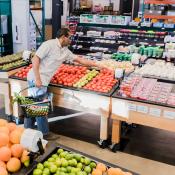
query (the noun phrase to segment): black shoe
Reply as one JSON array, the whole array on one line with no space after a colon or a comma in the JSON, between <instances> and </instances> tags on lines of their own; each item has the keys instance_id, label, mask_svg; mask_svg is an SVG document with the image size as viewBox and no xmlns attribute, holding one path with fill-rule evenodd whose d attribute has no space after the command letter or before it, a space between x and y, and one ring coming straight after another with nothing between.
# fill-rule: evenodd
<instances>
[{"instance_id":1,"label":"black shoe","mask_svg":"<svg viewBox=\"0 0 175 175\"><path fill-rule=\"evenodd\" d=\"M53 133L49 132L48 134L43 136L44 139L50 141L56 140L55 141L59 138L59 136Z\"/></svg>"}]
</instances>

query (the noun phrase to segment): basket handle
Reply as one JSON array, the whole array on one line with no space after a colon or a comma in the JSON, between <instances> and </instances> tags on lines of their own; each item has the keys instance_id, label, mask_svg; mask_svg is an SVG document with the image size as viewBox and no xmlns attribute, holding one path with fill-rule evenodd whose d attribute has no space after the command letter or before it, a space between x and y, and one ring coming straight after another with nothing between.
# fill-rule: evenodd
<instances>
[{"instance_id":1,"label":"basket handle","mask_svg":"<svg viewBox=\"0 0 175 175\"><path fill-rule=\"evenodd\" d=\"M19 94L24 91L29 89L32 88L37 87L35 86L31 86L27 87L21 90L18 94ZM44 87L49 87L47 86L41 86Z\"/></svg>"}]
</instances>

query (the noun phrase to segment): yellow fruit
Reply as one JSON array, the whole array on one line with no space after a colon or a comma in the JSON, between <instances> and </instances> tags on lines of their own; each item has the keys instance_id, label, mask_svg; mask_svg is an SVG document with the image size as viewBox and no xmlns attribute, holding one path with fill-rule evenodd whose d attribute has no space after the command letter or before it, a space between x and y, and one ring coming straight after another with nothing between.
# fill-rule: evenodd
<instances>
[{"instance_id":1,"label":"yellow fruit","mask_svg":"<svg viewBox=\"0 0 175 175\"><path fill-rule=\"evenodd\" d=\"M6 146L2 147L0 149L0 160L6 162L10 160L11 156L11 150Z\"/></svg>"},{"instance_id":2,"label":"yellow fruit","mask_svg":"<svg viewBox=\"0 0 175 175\"><path fill-rule=\"evenodd\" d=\"M107 173L109 174L107 175L124 175L124 172L119 168L109 168Z\"/></svg>"},{"instance_id":3,"label":"yellow fruit","mask_svg":"<svg viewBox=\"0 0 175 175\"><path fill-rule=\"evenodd\" d=\"M3 126L1 127L0 128L0 133L4 133L8 135L9 134L9 130L8 127L4 126Z\"/></svg>"},{"instance_id":4,"label":"yellow fruit","mask_svg":"<svg viewBox=\"0 0 175 175\"><path fill-rule=\"evenodd\" d=\"M20 170L21 166L21 163L19 159L14 157L10 159L7 163L7 170L12 173L14 173Z\"/></svg>"},{"instance_id":5,"label":"yellow fruit","mask_svg":"<svg viewBox=\"0 0 175 175\"><path fill-rule=\"evenodd\" d=\"M21 158L22 154L24 149L23 149L22 145L18 144L15 144L11 146L11 150L12 156L16 157L17 158Z\"/></svg>"}]
</instances>

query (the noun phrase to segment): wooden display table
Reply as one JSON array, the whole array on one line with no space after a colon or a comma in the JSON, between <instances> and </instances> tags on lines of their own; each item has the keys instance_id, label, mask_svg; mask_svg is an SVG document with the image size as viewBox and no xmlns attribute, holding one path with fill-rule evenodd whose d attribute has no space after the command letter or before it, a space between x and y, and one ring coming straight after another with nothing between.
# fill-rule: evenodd
<instances>
[{"instance_id":1,"label":"wooden display table","mask_svg":"<svg viewBox=\"0 0 175 175\"><path fill-rule=\"evenodd\" d=\"M49 91L53 93L54 94L53 99L53 106L63 107L66 108L79 111L84 111L82 112L89 113L98 115L101 117L100 138L99 144L101 147L105 147L108 134L108 124L109 116L111 108L111 99L109 96L105 96L94 93L93 92L81 91L74 90L70 88L66 88L53 86L49 86ZM9 80L11 88L11 94L13 97L15 92L19 92L23 89L27 87L27 82L23 80L19 80L10 78ZM16 117L20 117L21 113L17 104L16 103L13 107L13 115ZM27 95L25 91L22 95Z\"/></svg>"},{"instance_id":2,"label":"wooden display table","mask_svg":"<svg viewBox=\"0 0 175 175\"><path fill-rule=\"evenodd\" d=\"M134 123L138 124L152 127L169 131L175 132L175 108L168 106L162 106L153 104L149 104L141 102L132 101L113 97L112 100L112 115L111 115L113 120L112 129L112 144L111 148L114 152L118 150L120 146L120 137L121 125L121 121L124 121L130 123Z\"/></svg>"}]
</instances>

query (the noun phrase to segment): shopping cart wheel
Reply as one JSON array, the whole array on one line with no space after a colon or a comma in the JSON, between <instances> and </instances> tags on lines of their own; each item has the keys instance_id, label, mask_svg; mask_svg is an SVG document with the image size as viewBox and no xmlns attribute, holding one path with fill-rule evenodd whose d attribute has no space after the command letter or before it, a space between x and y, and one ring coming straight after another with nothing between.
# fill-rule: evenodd
<instances>
[{"instance_id":1,"label":"shopping cart wheel","mask_svg":"<svg viewBox=\"0 0 175 175\"><path fill-rule=\"evenodd\" d=\"M108 141L106 140L101 140L96 142L98 143L98 144L100 148L104 149L108 147Z\"/></svg>"},{"instance_id":2,"label":"shopping cart wheel","mask_svg":"<svg viewBox=\"0 0 175 175\"><path fill-rule=\"evenodd\" d=\"M112 152L116 152L120 150L120 143L116 144L113 144L109 146L109 147Z\"/></svg>"}]
</instances>

